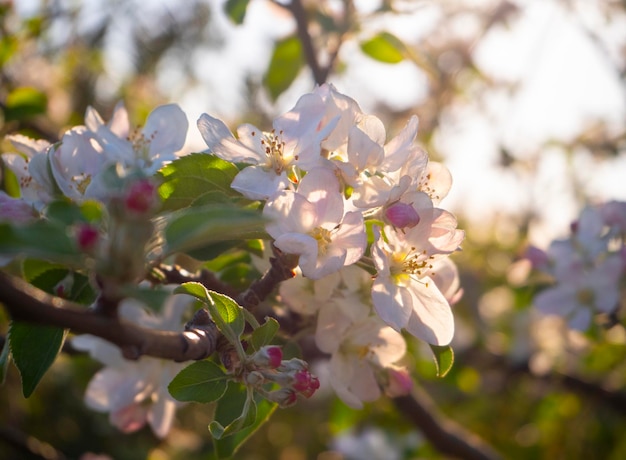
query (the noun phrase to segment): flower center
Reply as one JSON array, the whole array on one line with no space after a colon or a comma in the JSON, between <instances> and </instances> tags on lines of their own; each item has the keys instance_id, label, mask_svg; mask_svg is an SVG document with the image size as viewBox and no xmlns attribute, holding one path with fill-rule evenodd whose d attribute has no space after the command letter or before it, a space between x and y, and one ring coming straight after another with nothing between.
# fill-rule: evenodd
<instances>
[{"instance_id":1,"label":"flower center","mask_svg":"<svg viewBox=\"0 0 626 460\"><path fill-rule=\"evenodd\" d=\"M128 135L127 139L132 145L133 151L137 159L143 160L149 164L151 163L150 152L150 145L152 141L156 135L156 131L147 137L138 127L131 133Z\"/></svg>"},{"instance_id":2,"label":"flower center","mask_svg":"<svg viewBox=\"0 0 626 460\"><path fill-rule=\"evenodd\" d=\"M404 285L410 282L410 279L415 276L420 279L428 270L432 269L431 261L434 256L429 256L426 250L418 252L415 247L411 247L409 253L394 253L392 256L390 271L391 271L391 275L397 285Z\"/></svg>"},{"instance_id":3,"label":"flower center","mask_svg":"<svg viewBox=\"0 0 626 460\"><path fill-rule=\"evenodd\" d=\"M263 133L263 139L260 140L265 152L267 159L267 166L272 169L277 175L281 175L282 173L288 166L290 161L284 157L284 153L285 143L282 139L283 130L282 130L277 134L275 130Z\"/></svg>"},{"instance_id":4,"label":"flower center","mask_svg":"<svg viewBox=\"0 0 626 460\"><path fill-rule=\"evenodd\" d=\"M323 255L327 252L327 247L331 242L331 232L326 229L318 227L313 230L310 235L317 240L318 246L318 250L319 254Z\"/></svg>"}]
</instances>

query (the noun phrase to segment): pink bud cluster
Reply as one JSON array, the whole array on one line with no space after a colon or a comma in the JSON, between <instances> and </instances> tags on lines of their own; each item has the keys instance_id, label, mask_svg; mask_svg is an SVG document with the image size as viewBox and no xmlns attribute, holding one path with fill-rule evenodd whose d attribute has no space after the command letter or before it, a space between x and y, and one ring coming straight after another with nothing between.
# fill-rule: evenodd
<instances>
[{"instance_id":1,"label":"pink bud cluster","mask_svg":"<svg viewBox=\"0 0 626 460\"><path fill-rule=\"evenodd\" d=\"M277 346L265 346L255 353L251 355L247 363L247 371L244 378L245 383L252 386L269 400L277 403L282 407L287 407L296 403L299 395L309 399L320 386L318 378L309 372L308 365L305 361L295 358L283 361L281 348ZM280 388L271 390L264 388L272 384L280 386Z\"/></svg>"}]
</instances>

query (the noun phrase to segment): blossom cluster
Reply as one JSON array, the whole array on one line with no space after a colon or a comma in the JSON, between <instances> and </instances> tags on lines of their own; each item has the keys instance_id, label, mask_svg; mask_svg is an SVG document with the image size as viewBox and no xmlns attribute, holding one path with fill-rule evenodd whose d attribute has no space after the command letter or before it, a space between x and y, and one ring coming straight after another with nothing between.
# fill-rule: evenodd
<instances>
[{"instance_id":1,"label":"blossom cluster","mask_svg":"<svg viewBox=\"0 0 626 460\"><path fill-rule=\"evenodd\" d=\"M621 307L621 292L624 285L626 270L626 202L612 201L604 204L584 207L578 219L571 226L569 238L554 240L546 251L533 247L529 248L526 255L535 270L551 276L552 285L539 293L534 299L534 304L541 313L564 317L572 329L584 331L590 327L594 318L604 317L606 321L611 315L615 315Z\"/></svg>"},{"instance_id":2,"label":"blossom cluster","mask_svg":"<svg viewBox=\"0 0 626 460\"><path fill-rule=\"evenodd\" d=\"M381 119L363 112L357 102L326 84L301 97L290 111L276 118L269 132L248 124L237 127L236 137L223 122L204 113L198 120L198 128L209 149L204 152L241 167L230 187L249 199L259 201L267 218L266 231L279 251L298 256L298 276L280 286L279 298L287 308L316 319L315 342L321 351L330 355L331 383L338 396L353 408L378 398L383 391L390 395L404 394L412 388L408 369L400 364L407 348L404 331L432 345L449 345L455 332L451 306L461 295L457 269L448 256L459 249L464 236L452 214L439 206L451 187L451 177L444 165L431 161L416 142L418 122L415 116L390 140ZM107 275L119 283L140 282L145 270L144 246L154 228L146 224L155 213L156 187L153 176L161 167L181 157L189 123L178 105L163 105L151 112L144 127L132 130L125 107L119 103L108 123L92 108L87 109L84 126L71 127L55 145L16 134L7 138L20 153L4 153L2 158L18 179L21 195L18 199L0 191L0 221L28 223L42 216L47 205L60 197L80 204L92 199L103 203L112 219L104 229L82 224L72 230L81 251L110 261L108 270L100 268L100 288L106 289ZM87 393L91 406L110 410L113 422L128 432L143 415L131 408L139 402L144 409L146 398L162 402L161 397L137 384L135 396L113 397L119 371L113 370L101 373ZM282 387L269 398L288 406L297 394L310 396L320 384L304 366L295 361L270 369L250 371L250 384L260 388L269 381ZM168 424L162 417L150 416L154 427L161 435ZM153 371L138 369L140 376ZM279 382L286 374L291 381Z\"/></svg>"},{"instance_id":3,"label":"blossom cluster","mask_svg":"<svg viewBox=\"0 0 626 460\"><path fill-rule=\"evenodd\" d=\"M317 316L316 342L320 350L331 354L332 385L339 396L351 406L361 407L363 402L377 399L383 387L388 392L407 391L410 380L405 369L396 364L405 353L406 343L400 332L404 330L433 345L448 345L453 338L454 324L450 305L461 295L457 270L448 256L459 249L464 236L452 214L438 206L451 187L451 176L443 164L430 161L426 152L416 144L418 121L414 116L397 135L389 140L382 121L373 115L365 114L354 100L340 93L331 85L322 85L299 99L294 108L276 119L268 132L248 124L241 125L234 136L223 122L206 114L199 117L198 126L210 152L227 161L247 164L233 180L232 187L248 198L264 202L263 213L271 220L266 229L281 252L299 255L299 269L302 277L283 284L280 291L282 301L299 313ZM368 227L371 240L368 246Z\"/></svg>"}]
</instances>

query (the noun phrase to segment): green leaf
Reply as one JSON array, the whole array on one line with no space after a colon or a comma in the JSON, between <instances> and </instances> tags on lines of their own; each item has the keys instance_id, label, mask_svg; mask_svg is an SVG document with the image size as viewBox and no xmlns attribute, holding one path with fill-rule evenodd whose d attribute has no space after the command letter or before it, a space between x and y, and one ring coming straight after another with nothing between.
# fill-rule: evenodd
<instances>
[{"instance_id":1,"label":"green leaf","mask_svg":"<svg viewBox=\"0 0 626 460\"><path fill-rule=\"evenodd\" d=\"M158 173L161 183L158 190L162 203L162 210L175 210L196 204L211 204L228 202L231 197L240 197L239 193L230 188L230 184L239 171L236 166L213 155L201 153L184 156L163 167Z\"/></svg>"},{"instance_id":2,"label":"green leaf","mask_svg":"<svg viewBox=\"0 0 626 460\"><path fill-rule=\"evenodd\" d=\"M224 5L224 9L229 18L236 24L241 25L244 20L249 0L227 0Z\"/></svg>"},{"instance_id":3,"label":"green leaf","mask_svg":"<svg viewBox=\"0 0 626 460\"><path fill-rule=\"evenodd\" d=\"M23 255L35 258L39 258L66 264L78 264L82 261L82 257L73 240L68 234L66 227L57 223L43 220L24 225L14 225L7 223L0 223L0 254L9 255Z\"/></svg>"},{"instance_id":4,"label":"green leaf","mask_svg":"<svg viewBox=\"0 0 626 460\"><path fill-rule=\"evenodd\" d=\"M257 411L256 404L254 400L254 393L252 387L244 387L245 391L241 391L241 384L233 387L237 390L230 395L225 395L218 404L215 415L215 420L210 423L208 428L212 436L218 440L236 433L254 424L256 420Z\"/></svg>"},{"instance_id":5,"label":"green leaf","mask_svg":"<svg viewBox=\"0 0 626 460\"><path fill-rule=\"evenodd\" d=\"M45 212L47 218L65 225L70 225L79 222L89 222L101 219L103 213L102 204L91 200L80 205L67 201L58 200L53 202L47 207Z\"/></svg>"},{"instance_id":6,"label":"green leaf","mask_svg":"<svg viewBox=\"0 0 626 460\"><path fill-rule=\"evenodd\" d=\"M267 422L278 406L277 404L264 399L256 398L256 419L252 424L229 436L214 440L214 447L217 458L231 458L238 450L261 426Z\"/></svg>"},{"instance_id":7,"label":"green leaf","mask_svg":"<svg viewBox=\"0 0 626 460\"><path fill-rule=\"evenodd\" d=\"M435 361L437 373L437 377L445 377L452 367L454 362L454 354L453 350L450 345L444 346L437 346L431 344L430 347L433 353Z\"/></svg>"},{"instance_id":8,"label":"green leaf","mask_svg":"<svg viewBox=\"0 0 626 460\"><path fill-rule=\"evenodd\" d=\"M202 284L194 282L180 284L173 292L177 294L182 293L190 295L202 301L206 306L213 320L218 328L227 340L237 348L241 358L244 358L244 353L240 342L240 338L245 326L245 321L241 309L233 300L226 296L212 291L208 291Z\"/></svg>"},{"instance_id":9,"label":"green leaf","mask_svg":"<svg viewBox=\"0 0 626 460\"><path fill-rule=\"evenodd\" d=\"M166 253L184 252L209 247L218 242L261 238L265 236L264 225L266 221L259 212L232 206L208 206L210 207L186 208L168 216L164 231L166 242Z\"/></svg>"},{"instance_id":10,"label":"green leaf","mask_svg":"<svg viewBox=\"0 0 626 460\"><path fill-rule=\"evenodd\" d=\"M6 99L5 106L5 118L7 121L18 120L25 120L37 115L44 114L47 108L47 96L35 88L27 87L20 87L9 93Z\"/></svg>"},{"instance_id":11,"label":"green leaf","mask_svg":"<svg viewBox=\"0 0 626 460\"><path fill-rule=\"evenodd\" d=\"M63 329L52 327L12 321L10 326L9 333L10 346L12 358L21 375L23 397L29 397L53 362L61 349L66 333Z\"/></svg>"},{"instance_id":12,"label":"green leaf","mask_svg":"<svg viewBox=\"0 0 626 460\"><path fill-rule=\"evenodd\" d=\"M404 60L406 47L403 42L393 35L387 32L381 32L378 34L360 44L361 50L370 57L380 62L392 64L398 63Z\"/></svg>"},{"instance_id":13,"label":"green leaf","mask_svg":"<svg viewBox=\"0 0 626 460\"><path fill-rule=\"evenodd\" d=\"M264 324L263 324L252 332L250 342L254 350L258 350L264 346L270 344L280 327L278 322L273 318L267 317Z\"/></svg>"},{"instance_id":14,"label":"green leaf","mask_svg":"<svg viewBox=\"0 0 626 460\"><path fill-rule=\"evenodd\" d=\"M268 90L272 99L275 100L291 85L304 65L304 60L301 42L295 35L276 42L269 66L264 77L264 83Z\"/></svg>"},{"instance_id":15,"label":"green leaf","mask_svg":"<svg viewBox=\"0 0 626 460\"><path fill-rule=\"evenodd\" d=\"M168 387L170 394L179 401L192 402L209 403L218 400L224 395L230 378L219 366L212 362L208 361L198 361L185 368L176 375Z\"/></svg>"}]
</instances>

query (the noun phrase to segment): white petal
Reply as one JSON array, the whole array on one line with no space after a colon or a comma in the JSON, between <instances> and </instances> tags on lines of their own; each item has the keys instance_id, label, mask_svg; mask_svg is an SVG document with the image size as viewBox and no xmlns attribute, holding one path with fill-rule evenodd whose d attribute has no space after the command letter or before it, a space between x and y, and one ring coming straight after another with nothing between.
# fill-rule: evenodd
<instances>
[{"instance_id":1,"label":"white petal","mask_svg":"<svg viewBox=\"0 0 626 460\"><path fill-rule=\"evenodd\" d=\"M261 159L260 153L250 149L236 140L226 125L220 120L212 117L206 114L202 114L197 122L198 128L211 153L225 160L235 162L241 162L254 164L258 164Z\"/></svg>"},{"instance_id":2,"label":"white petal","mask_svg":"<svg viewBox=\"0 0 626 460\"><path fill-rule=\"evenodd\" d=\"M251 200L266 200L280 191L284 190L289 187L289 182L284 171L281 175L277 175L273 170L267 170L261 166L254 165L242 169L235 177L231 185L232 188Z\"/></svg>"},{"instance_id":3,"label":"white petal","mask_svg":"<svg viewBox=\"0 0 626 460\"><path fill-rule=\"evenodd\" d=\"M413 309L406 328L409 333L431 344L443 346L450 343L454 334L454 319L448 302L432 280L426 277L417 282L412 283L413 289L409 289L413 297Z\"/></svg>"},{"instance_id":4,"label":"white petal","mask_svg":"<svg viewBox=\"0 0 626 460\"><path fill-rule=\"evenodd\" d=\"M156 108L150 114L143 129L143 133L146 139L150 141L150 159L154 159L158 156L167 155L171 155L181 150L186 140L189 123L185 114L179 106L175 104L168 104Z\"/></svg>"},{"instance_id":5,"label":"white petal","mask_svg":"<svg viewBox=\"0 0 626 460\"><path fill-rule=\"evenodd\" d=\"M406 288L399 287L390 281L392 280L379 275L374 281L372 287L372 298L375 309L377 313L383 321L393 328L398 331L406 326L412 311L412 297Z\"/></svg>"}]
</instances>

